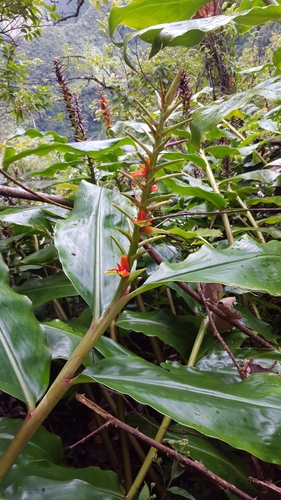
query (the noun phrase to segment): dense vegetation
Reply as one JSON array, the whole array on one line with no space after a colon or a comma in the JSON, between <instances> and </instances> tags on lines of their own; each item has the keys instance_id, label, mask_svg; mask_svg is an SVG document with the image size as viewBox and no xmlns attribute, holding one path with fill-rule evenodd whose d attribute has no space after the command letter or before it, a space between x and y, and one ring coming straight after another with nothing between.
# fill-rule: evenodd
<instances>
[{"instance_id":1,"label":"dense vegetation","mask_svg":"<svg viewBox=\"0 0 281 500\"><path fill-rule=\"evenodd\" d=\"M73 0L74 16L67 19L68 3L11 0L1 10L0 96L2 109L1 134L0 348L2 361L0 368L0 452L0 497L5 500L66 498L97 499L213 499L272 500L280 498L280 412L281 408L280 297L281 293L280 162L281 56L279 26L281 7L276 1L244 0L236 4L202 0L162 0L160 10L154 0L134 0L129 3L97 1L93 5Z\"/></svg>"}]
</instances>

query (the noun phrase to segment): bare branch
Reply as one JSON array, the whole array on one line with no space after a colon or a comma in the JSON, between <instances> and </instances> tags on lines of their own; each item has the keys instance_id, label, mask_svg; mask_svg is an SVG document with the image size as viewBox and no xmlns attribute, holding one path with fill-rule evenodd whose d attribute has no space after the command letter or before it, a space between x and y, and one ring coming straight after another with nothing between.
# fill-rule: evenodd
<instances>
[{"instance_id":1,"label":"bare branch","mask_svg":"<svg viewBox=\"0 0 281 500\"><path fill-rule=\"evenodd\" d=\"M77 0L77 6L76 11L72 14L67 15L63 16L63 12L62 15L60 18L55 24L57 24L64 21L69 20L67 19L78 17L82 6L84 5L85 1L86 0Z\"/></svg>"},{"instance_id":2,"label":"bare branch","mask_svg":"<svg viewBox=\"0 0 281 500\"><path fill-rule=\"evenodd\" d=\"M39 192L28 192L22 189L18 189L5 186L1 185L0 188L0 196L8 198L27 199L25 200L43 201L41 197L44 197L44 201L46 201L50 203L55 202L63 206L68 209L72 208L74 204L72 200L67 199L60 197Z\"/></svg>"},{"instance_id":3,"label":"bare branch","mask_svg":"<svg viewBox=\"0 0 281 500\"><path fill-rule=\"evenodd\" d=\"M172 450L171 448L158 442L142 433L137 429L134 428L119 420L88 399L83 395L76 393L75 398L78 401L91 409L101 416L108 422L141 440L145 442L150 446L171 457L203 475L209 480L216 483L242 500L255 500L255 499L234 486L215 474L209 470L200 462L195 461L181 454L177 451Z\"/></svg>"}]
</instances>

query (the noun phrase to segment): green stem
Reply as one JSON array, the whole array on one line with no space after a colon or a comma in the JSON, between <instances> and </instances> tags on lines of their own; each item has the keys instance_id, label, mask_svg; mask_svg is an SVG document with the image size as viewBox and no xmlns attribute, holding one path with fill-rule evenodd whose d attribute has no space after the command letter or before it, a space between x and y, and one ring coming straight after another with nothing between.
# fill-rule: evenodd
<instances>
[{"instance_id":1,"label":"green stem","mask_svg":"<svg viewBox=\"0 0 281 500\"><path fill-rule=\"evenodd\" d=\"M246 216L253 227L259 229L259 227L255 220L250 211L247 210L248 207L247 206L239 196L237 196L236 199L238 203L239 203L241 207L247 209ZM255 231L255 234L260 243L265 243L264 237L260 231ZM233 192L230 187L229 190Z\"/></svg>"},{"instance_id":2,"label":"green stem","mask_svg":"<svg viewBox=\"0 0 281 500\"><path fill-rule=\"evenodd\" d=\"M120 462L118 459L114 449L112 445L111 439L106 428L99 430L99 434L101 438L107 454L111 465L113 469L117 474L121 485L124 481L123 473ZM88 399L95 403L96 401L90 385L86 383L83 387L84 387L85 393ZM97 427L101 427L104 422L103 418L97 413L93 411L93 416L96 423Z\"/></svg>"},{"instance_id":3,"label":"green stem","mask_svg":"<svg viewBox=\"0 0 281 500\"><path fill-rule=\"evenodd\" d=\"M221 194L218 186L214 176L210 165L203 151L202 152L201 150L200 155L204 161L206 166L206 173L210 183L214 192L214 193ZM226 213L222 213L221 216L223 223L228 242L229 245L233 244L234 240L229 221L228 216Z\"/></svg>"},{"instance_id":4,"label":"green stem","mask_svg":"<svg viewBox=\"0 0 281 500\"><path fill-rule=\"evenodd\" d=\"M122 453L124 467L125 485L125 491L129 490L132 484L132 475L131 464L130 453L128 443L128 437L126 432L122 429L120 429L120 438ZM121 395L119 394L117 397L117 405L118 419L125 423L124 403Z\"/></svg>"},{"instance_id":5,"label":"green stem","mask_svg":"<svg viewBox=\"0 0 281 500\"><path fill-rule=\"evenodd\" d=\"M151 447L141 468L125 499L127 500L133 500L137 492L145 478L157 453L157 448ZM195 363L198 353L209 324L209 320L207 316L202 322L199 330L196 337L191 354L188 361L187 366L193 367ZM169 427L171 423L170 417L165 416L163 419L158 431L155 437L155 441L160 443L162 442Z\"/></svg>"},{"instance_id":6,"label":"green stem","mask_svg":"<svg viewBox=\"0 0 281 500\"><path fill-rule=\"evenodd\" d=\"M72 379L86 357L113 320L126 304L129 299L129 295L125 292L115 299L100 318L96 325L92 324L84 337L62 369L50 388L35 410L29 413L15 437L6 451L0 462L0 482L2 481L30 439L52 410L70 387Z\"/></svg>"},{"instance_id":7,"label":"green stem","mask_svg":"<svg viewBox=\"0 0 281 500\"><path fill-rule=\"evenodd\" d=\"M202 321L198 332L188 361L187 366L193 367L194 366L201 346L209 325L209 318L207 315Z\"/></svg>"},{"instance_id":8,"label":"green stem","mask_svg":"<svg viewBox=\"0 0 281 500\"><path fill-rule=\"evenodd\" d=\"M124 480L125 491L128 491L132 483L132 475L130 455L128 444L128 438L126 432L122 429L120 429L120 438L122 453L124 468L123 466L124 471L124 475L125 481ZM117 397L117 415L119 419L123 422L125 422L124 402L123 401L122 396L118 394ZM110 338L117 343L118 341L118 333L115 321L112 321L110 325Z\"/></svg>"},{"instance_id":9,"label":"green stem","mask_svg":"<svg viewBox=\"0 0 281 500\"><path fill-rule=\"evenodd\" d=\"M152 463L157 453L157 448L151 447L139 472L126 496L126 500L132 500L135 496L151 466ZM163 419L158 431L155 437L155 441L161 443L163 440L170 424L172 420L168 417L166 415Z\"/></svg>"},{"instance_id":10,"label":"green stem","mask_svg":"<svg viewBox=\"0 0 281 500\"><path fill-rule=\"evenodd\" d=\"M126 279L121 279L113 301L96 323L91 325L87 332L66 363L52 385L36 408L28 414L24 422L5 453L0 463L0 482L1 482L17 459L27 443L45 419L71 386L72 380L78 370L86 357L90 352L111 323L131 298L127 288L130 281L127 277ZM143 150L150 159L150 166L147 178L147 183L143 189L140 208L146 210L148 205L150 194L149 181L154 179L158 157L165 146L165 141L162 141L164 125L166 120L176 106L169 106L169 103L173 101L173 97L176 92L177 84L180 74L178 73L168 93L169 99L167 106L163 100L165 105L161 111L159 125L156 121L153 125L157 124L156 137L152 152L140 141L130 134L128 134ZM140 238L140 227L136 224L133 231L132 240L128 254L130 268L134 261L134 257L138 250L138 245ZM166 416L157 435L162 439L166 431L165 422L169 423ZM131 215L124 213L131 221L132 219ZM2 169L3 175L9 176ZM116 207L123 213L125 212L119 207ZM43 201L48 201L42 196ZM25 186L20 186L27 190Z\"/></svg>"}]
</instances>

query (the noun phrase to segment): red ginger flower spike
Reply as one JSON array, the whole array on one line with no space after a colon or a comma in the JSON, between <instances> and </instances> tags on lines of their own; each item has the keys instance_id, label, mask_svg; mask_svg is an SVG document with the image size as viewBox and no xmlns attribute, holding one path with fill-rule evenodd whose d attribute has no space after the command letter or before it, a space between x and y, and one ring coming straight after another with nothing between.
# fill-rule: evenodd
<instances>
[{"instance_id":1,"label":"red ginger flower spike","mask_svg":"<svg viewBox=\"0 0 281 500\"><path fill-rule=\"evenodd\" d=\"M156 184L152 186L150 192L158 192L158 190L159 190L157 185Z\"/></svg>"},{"instance_id":2,"label":"red ginger flower spike","mask_svg":"<svg viewBox=\"0 0 281 500\"><path fill-rule=\"evenodd\" d=\"M120 259L120 263L117 263L117 267L116 268L112 268L105 272L105 274L117 274L121 277L124 278L130 275L130 270L129 263L127 255L122 255Z\"/></svg>"}]
</instances>

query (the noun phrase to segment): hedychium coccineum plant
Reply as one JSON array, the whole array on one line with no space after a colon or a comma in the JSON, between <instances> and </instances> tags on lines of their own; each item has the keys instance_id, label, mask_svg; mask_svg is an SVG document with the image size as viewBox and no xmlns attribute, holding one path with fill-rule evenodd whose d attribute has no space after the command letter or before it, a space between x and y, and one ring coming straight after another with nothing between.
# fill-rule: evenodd
<instances>
[{"instance_id":1,"label":"hedychium coccineum plant","mask_svg":"<svg viewBox=\"0 0 281 500\"><path fill-rule=\"evenodd\" d=\"M120 259L115 268L108 269L109 280L111 274L117 274L121 278L113 299L98 321L94 320L83 338L67 361L49 389L36 407L28 407L27 417L5 453L0 463L0 481L5 477L21 452L39 427L59 401L75 383L74 379L85 358L92 350L99 339L128 302L138 294L136 287L138 277L143 273L144 269L138 269L136 265L137 260L145 253L144 244L152 242L166 233L166 231L152 227L152 221L153 211L168 201L165 197L157 195L158 190L156 173L164 166L159 163L159 158L166 147L171 132L175 126L166 125L173 111L179 106L179 97L178 86L182 74L180 69L166 94L162 89L158 100L159 108L159 115L157 120L141 105L142 110L145 114L144 119L150 130L149 136L151 144L149 146L132 136L137 146L140 163L138 170L122 173L131 183L134 195L126 195L137 208L137 215L135 219L126 213L132 223L132 233L119 229L129 241L129 249L127 253L116 237L112 236L120 251ZM175 161L168 162L164 164L168 166ZM117 206L120 211L124 214L124 210Z\"/></svg>"}]
</instances>

